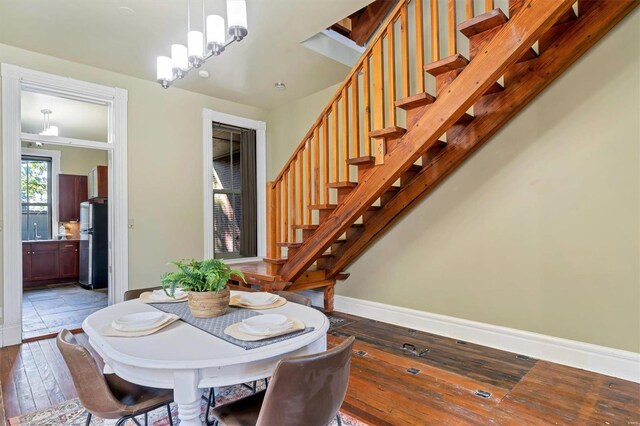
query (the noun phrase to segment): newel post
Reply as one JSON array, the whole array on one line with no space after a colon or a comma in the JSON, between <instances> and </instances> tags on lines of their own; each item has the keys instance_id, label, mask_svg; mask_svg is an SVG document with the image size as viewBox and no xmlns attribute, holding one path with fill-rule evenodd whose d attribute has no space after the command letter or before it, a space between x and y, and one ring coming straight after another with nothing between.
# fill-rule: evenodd
<instances>
[{"instance_id":1,"label":"newel post","mask_svg":"<svg viewBox=\"0 0 640 426\"><path fill-rule=\"evenodd\" d=\"M277 274L278 265L274 264L274 260L280 257L277 251L277 226L276 224L278 219L277 215L276 196L276 192L274 182L267 182L266 187L266 212L267 246L267 250L265 262L267 263L267 270L269 274Z\"/></svg>"}]
</instances>

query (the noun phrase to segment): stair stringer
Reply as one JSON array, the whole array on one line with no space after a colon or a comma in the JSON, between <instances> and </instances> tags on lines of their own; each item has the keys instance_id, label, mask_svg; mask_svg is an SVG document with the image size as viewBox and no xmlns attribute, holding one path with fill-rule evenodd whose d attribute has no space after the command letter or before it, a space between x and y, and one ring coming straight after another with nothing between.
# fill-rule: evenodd
<instances>
[{"instance_id":1,"label":"stair stringer","mask_svg":"<svg viewBox=\"0 0 640 426\"><path fill-rule=\"evenodd\" d=\"M559 0L550 4L544 0L531 0L529 4L503 27L478 55L425 112L423 116L414 124L400 140L395 149L386 155L384 164L373 168L364 174L358 184L330 215L303 244L295 255L286 262L280 270L280 275L287 281L293 281L313 263L319 254L324 253L335 240L347 230L364 212L377 199L407 170L412 166L429 147L457 121L463 116L466 112L531 46L543 34L571 7L573 0Z\"/></svg>"}]
</instances>

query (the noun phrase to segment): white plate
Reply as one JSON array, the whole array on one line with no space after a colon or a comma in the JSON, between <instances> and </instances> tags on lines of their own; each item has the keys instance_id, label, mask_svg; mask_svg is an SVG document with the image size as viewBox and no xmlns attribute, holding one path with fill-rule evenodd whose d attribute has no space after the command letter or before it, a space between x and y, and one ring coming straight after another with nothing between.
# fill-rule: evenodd
<instances>
[{"instance_id":1,"label":"white plate","mask_svg":"<svg viewBox=\"0 0 640 426\"><path fill-rule=\"evenodd\" d=\"M153 328L157 326L166 320L166 314L162 312L144 312L140 313L129 314L112 321L112 327L117 330L124 331L142 331Z\"/></svg>"},{"instance_id":2,"label":"white plate","mask_svg":"<svg viewBox=\"0 0 640 426\"><path fill-rule=\"evenodd\" d=\"M266 305L273 303L278 297L277 295L265 292L256 292L254 293L246 292L240 296L240 303L247 305L253 305L257 306Z\"/></svg>"},{"instance_id":3,"label":"white plate","mask_svg":"<svg viewBox=\"0 0 640 426\"><path fill-rule=\"evenodd\" d=\"M256 328L250 327L242 323L238 324L238 330L246 334L254 336L266 336L278 334L282 333L294 327L294 321L288 321L282 325L273 327L265 328Z\"/></svg>"},{"instance_id":4,"label":"white plate","mask_svg":"<svg viewBox=\"0 0 640 426\"><path fill-rule=\"evenodd\" d=\"M248 334L261 335L279 332L291 328L292 322L285 315L275 314L266 314L262 315L259 315L243 320L240 326L241 331Z\"/></svg>"},{"instance_id":5,"label":"white plate","mask_svg":"<svg viewBox=\"0 0 640 426\"><path fill-rule=\"evenodd\" d=\"M185 292L180 289L176 289L173 297L166 294L162 288L158 290L154 290L152 294L151 299L158 301L177 300L187 297L187 292Z\"/></svg>"}]
</instances>

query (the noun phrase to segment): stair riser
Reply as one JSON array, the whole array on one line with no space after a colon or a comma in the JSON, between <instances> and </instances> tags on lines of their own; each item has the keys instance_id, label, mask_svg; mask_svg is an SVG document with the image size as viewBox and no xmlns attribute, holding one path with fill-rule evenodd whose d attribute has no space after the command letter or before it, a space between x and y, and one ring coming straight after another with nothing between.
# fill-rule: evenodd
<instances>
[{"instance_id":1,"label":"stair riser","mask_svg":"<svg viewBox=\"0 0 640 426\"><path fill-rule=\"evenodd\" d=\"M322 209L320 210L319 211L319 223L322 224L330 215L333 211L333 209Z\"/></svg>"},{"instance_id":2,"label":"stair riser","mask_svg":"<svg viewBox=\"0 0 640 426\"><path fill-rule=\"evenodd\" d=\"M361 181L364 175L365 174L370 170L375 167L373 164L368 164L366 165L358 165L358 181Z\"/></svg>"},{"instance_id":3,"label":"stair riser","mask_svg":"<svg viewBox=\"0 0 640 426\"><path fill-rule=\"evenodd\" d=\"M380 204L383 206L387 203L395 196L397 192L384 192L380 198Z\"/></svg>"},{"instance_id":4,"label":"stair riser","mask_svg":"<svg viewBox=\"0 0 640 426\"><path fill-rule=\"evenodd\" d=\"M339 204L343 203L345 198L352 192L353 188L337 188L338 196L338 204Z\"/></svg>"},{"instance_id":5,"label":"stair riser","mask_svg":"<svg viewBox=\"0 0 640 426\"><path fill-rule=\"evenodd\" d=\"M431 107L433 105L426 105L424 106L407 110L406 120L407 122L407 127L410 128L422 117L427 110L427 109Z\"/></svg>"},{"instance_id":6,"label":"stair riser","mask_svg":"<svg viewBox=\"0 0 640 426\"><path fill-rule=\"evenodd\" d=\"M314 234L315 230L311 230L305 229L306 230L302 230L303 242L304 242L307 240Z\"/></svg>"},{"instance_id":7,"label":"stair riser","mask_svg":"<svg viewBox=\"0 0 640 426\"><path fill-rule=\"evenodd\" d=\"M392 138L385 138L386 149L386 153L388 154L392 152L397 146L401 140L403 138L399 137L396 137Z\"/></svg>"},{"instance_id":8,"label":"stair riser","mask_svg":"<svg viewBox=\"0 0 640 426\"><path fill-rule=\"evenodd\" d=\"M299 250L299 248L295 248L291 247L287 249L287 257L290 258L294 257L295 255Z\"/></svg>"},{"instance_id":9,"label":"stair riser","mask_svg":"<svg viewBox=\"0 0 640 426\"><path fill-rule=\"evenodd\" d=\"M420 171L407 171L401 176L400 181L400 187L404 186L414 178L419 172Z\"/></svg>"},{"instance_id":10,"label":"stair riser","mask_svg":"<svg viewBox=\"0 0 640 426\"><path fill-rule=\"evenodd\" d=\"M446 148L447 144L445 143L441 143L437 142L437 143L430 147L427 151L422 158L422 162L423 168L430 164L433 160L435 158Z\"/></svg>"},{"instance_id":11,"label":"stair riser","mask_svg":"<svg viewBox=\"0 0 640 426\"><path fill-rule=\"evenodd\" d=\"M333 259L331 258L321 258L316 261L316 264L319 269L329 269L332 267Z\"/></svg>"}]
</instances>

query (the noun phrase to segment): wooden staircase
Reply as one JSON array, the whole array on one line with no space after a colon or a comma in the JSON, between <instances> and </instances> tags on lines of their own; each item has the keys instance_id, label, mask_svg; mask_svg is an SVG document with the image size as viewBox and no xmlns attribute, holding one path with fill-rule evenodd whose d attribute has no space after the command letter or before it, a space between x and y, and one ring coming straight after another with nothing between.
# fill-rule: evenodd
<instances>
[{"instance_id":1,"label":"wooden staircase","mask_svg":"<svg viewBox=\"0 0 640 426\"><path fill-rule=\"evenodd\" d=\"M240 264L249 284L269 291L283 289L294 291L315 288L324 288L325 310L333 310L333 288L337 280L347 279L344 269L393 223L416 204L624 17L640 3L633 0L509 0L508 16L487 0L485 13L475 15L472 1L466 1L464 19L457 13L455 0L400 0L381 27L360 60L346 78L275 180L267 184L267 258L262 262ZM468 57L457 50L457 32L468 39ZM447 3L447 23L440 28L438 7ZM425 46L424 23L429 16L431 49ZM441 59L441 39L446 40L447 56ZM425 54L430 54L431 61L426 63ZM409 37L415 37L415 43L409 43Z\"/></svg>"}]
</instances>

